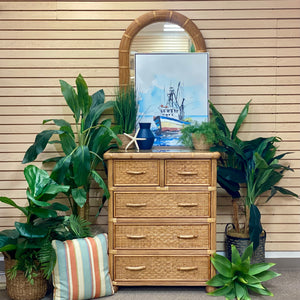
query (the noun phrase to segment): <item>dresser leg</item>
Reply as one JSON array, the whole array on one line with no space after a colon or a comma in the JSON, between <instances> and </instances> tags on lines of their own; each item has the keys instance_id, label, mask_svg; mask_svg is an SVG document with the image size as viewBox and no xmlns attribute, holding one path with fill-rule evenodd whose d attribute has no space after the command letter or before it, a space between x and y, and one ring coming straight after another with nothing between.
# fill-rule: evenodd
<instances>
[{"instance_id":1,"label":"dresser leg","mask_svg":"<svg viewBox=\"0 0 300 300\"><path fill-rule=\"evenodd\" d=\"M114 293L118 292L119 287L115 285L113 285Z\"/></svg>"},{"instance_id":2,"label":"dresser leg","mask_svg":"<svg viewBox=\"0 0 300 300\"><path fill-rule=\"evenodd\" d=\"M213 292L215 289L214 287L210 286L206 286L205 289L207 293Z\"/></svg>"}]
</instances>

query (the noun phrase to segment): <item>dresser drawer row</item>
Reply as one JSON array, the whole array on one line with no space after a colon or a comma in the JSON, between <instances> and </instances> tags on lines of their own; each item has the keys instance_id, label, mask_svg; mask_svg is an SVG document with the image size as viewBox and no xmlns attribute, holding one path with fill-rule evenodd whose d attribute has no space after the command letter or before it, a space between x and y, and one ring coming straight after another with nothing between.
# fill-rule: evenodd
<instances>
[{"instance_id":1,"label":"dresser drawer row","mask_svg":"<svg viewBox=\"0 0 300 300\"><path fill-rule=\"evenodd\" d=\"M210 261L209 256L186 256L182 255L178 256L163 256L159 255L155 256L128 256L114 255L114 262L115 267L114 272L114 281L139 280L185 280L207 281L210 277Z\"/></svg>"},{"instance_id":2,"label":"dresser drawer row","mask_svg":"<svg viewBox=\"0 0 300 300\"><path fill-rule=\"evenodd\" d=\"M165 160L162 172L161 167L160 160L115 160L113 165L114 175L114 186L160 186L160 177L164 177L164 185L211 185L211 160ZM161 174L163 171L166 174Z\"/></svg>"},{"instance_id":3,"label":"dresser drawer row","mask_svg":"<svg viewBox=\"0 0 300 300\"><path fill-rule=\"evenodd\" d=\"M170 192L166 193L156 192L117 192L112 195L114 199L114 217L123 217L127 218L134 217L210 217L210 192L190 192L182 193Z\"/></svg>"},{"instance_id":4,"label":"dresser drawer row","mask_svg":"<svg viewBox=\"0 0 300 300\"><path fill-rule=\"evenodd\" d=\"M210 247L209 239L210 229L210 224L186 225L120 225L116 224L114 227L115 236L114 249L192 249L209 249Z\"/></svg>"}]
</instances>

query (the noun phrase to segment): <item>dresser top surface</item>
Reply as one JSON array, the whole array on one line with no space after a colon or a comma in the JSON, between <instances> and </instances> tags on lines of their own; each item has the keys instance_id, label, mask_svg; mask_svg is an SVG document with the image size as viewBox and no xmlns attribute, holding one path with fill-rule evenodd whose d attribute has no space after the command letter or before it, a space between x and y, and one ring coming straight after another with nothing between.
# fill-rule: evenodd
<instances>
[{"instance_id":1,"label":"dresser top surface","mask_svg":"<svg viewBox=\"0 0 300 300\"><path fill-rule=\"evenodd\" d=\"M171 149L153 148L150 150L139 150L141 151L133 150L129 150L125 151L125 150L114 149L110 150L104 154L104 159L152 159L150 158L157 159L173 159L171 158L178 159L217 159L221 156L219 152L213 152L194 150L175 148L177 149Z\"/></svg>"}]
</instances>

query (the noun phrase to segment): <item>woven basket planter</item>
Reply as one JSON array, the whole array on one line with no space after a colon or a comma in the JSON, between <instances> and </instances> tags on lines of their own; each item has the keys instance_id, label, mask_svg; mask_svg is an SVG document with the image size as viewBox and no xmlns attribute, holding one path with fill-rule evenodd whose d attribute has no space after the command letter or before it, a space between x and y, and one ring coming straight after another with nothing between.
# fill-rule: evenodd
<instances>
[{"instance_id":1,"label":"woven basket planter","mask_svg":"<svg viewBox=\"0 0 300 300\"><path fill-rule=\"evenodd\" d=\"M206 143L206 139L204 135L201 134L200 136L193 133L191 136L192 138L193 145L196 150L209 151L210 147L210 145Z\"/></svg>"},{"instance_id":2,"label":"woven basket planter","mask_svg":"<svg viewBox=\"0 0 300 300\"><path fill-rule=\"evenodd\" d=\"M121 150L125 150L126 147L132 139L131 139L125 135L123 134L117 134L118 138L122 141L122 145L118 145L119 149ZM135 143L133 143L126 149L135 149ZM134 136L135 133L131 133L133 134L129 134L129 135Z\"/></svg>"},{"instance_id":3,"label":"woven basket planter","mask_svg":"<svg viewBox=\"0 0 300 300\"><path fill-rule=\"evenodd\" d=\"M30 284L22 271L18 271L16 277L11 280L7 277L7 271L12 268L16 261L5 257L5 265L6 285L7 293L10 298L14 300L38 300L43 298L46 294L48 285L47 280L43 276L41 272L38 276L34 278L34 285Z\"/></svg>"},{"instance_id":4,"label":"woven basket planter","mask_svg":"<svg viewBox=\"0 0 300 300\"><path fill-rule=\"evenodd\" d=\"M231 261L231 245L235 245L240 255L244 254L245 249L251 244L250 238L245 238L232 236L228 231L228 227L231 225L234 229L234 225L230 223L226 225L225 232L225 254L227 258ZM253 253L253 255L251 259L251 263L261 263L265 262L265 249L266 233L264 230L260 237L259 245Z\"/></svg>"}]
</instances>

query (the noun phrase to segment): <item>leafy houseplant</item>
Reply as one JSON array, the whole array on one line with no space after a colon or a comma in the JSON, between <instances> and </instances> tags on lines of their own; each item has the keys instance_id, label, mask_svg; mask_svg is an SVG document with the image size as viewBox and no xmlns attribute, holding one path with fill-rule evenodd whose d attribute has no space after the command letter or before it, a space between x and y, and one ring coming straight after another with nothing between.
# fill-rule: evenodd
<instances>
[{"instance_id":1,"label":"leafy houseplant","mask_svg":"<svg viewBox=\"0 0 300 300\"><path fill-rule=\"evenodd\" d=\"M73 214L78 214L78 207L81 208L85 205L84 209L79 209L79 214L87 220L89 213L89 200L88 196L92 179L104 190L104 195L100 209L109 195L107 187L103 179L95 169L101 161L104 165L103 155L111 146L111 141L114 137L119 143L120 141L111 128L111 119L106 119L99 123L99 120L103 112L107 109L113 107L114 101L104 102L105 96L103 90L100 90L91 96L89 94L87 85L83 77L79 75L76 80L77 94L73 87L63 80L60 80L61 91L70 109L72 110L75 123L75 131L72 125L63 119L56 119L44 120L43 124L53 121L55 125L60 128L56 130L45 130L37 135L34 143L26 152L23 161L25 163L34 161L39 154L44 151L47 144L56 143L60 144L64 154L59 157L53 157L43 162L56 162L50 177L60 184L63 183L72 187L65 194L67 195ZM52 135L58 135L59 140L49 141Z\"/></svg>"},{"instance_id":2,"label":"leafy houseplant","mask_svg":"<svg viewBox=\"0 0 300 300\"><path fill-rule=\"evenodd\" d=\"M221 287L208 294L215 296L224 296L228 300L236 299L239 300L250 300L249 290L262 295L273 296L273 295L266 287L262 285L262 282L266 281L281 275L269 269L276 264L270 263L264 263L250 264L250 260L253 253L253 244L251 243L246 249L241 257L235 246L233 244L231 249L232 253L232 262L226 258L215 253L211 258L212 263L218 272L218 274L208 281L207 284L214 287Z\"/></svg>"},{"instance_id":3,"label":"leafy houseplant","mask_svg":"<svg viewBox=\"0 0 300 300\"><path fill-rule=\"evenodd\" d=\"M190 148L201 149L196 145L203 144L202 149L206 149L208 150L210 146L211 145L216 142L216 132L217 128L215 123L214 120L209 120L211 121L199 123L197 122L191 123L193 124L185 125L181 130L181 134L182 134L179 139L182 143L185 146Z\"/></svg>"},{"instance_id":4,"label":"leafy houseplant","mask_svg":"<svg viewBox=\"0 0 300 300\"><path fill-rule=\"evenodd\" d=\"M210 150L218 151L222 153L222 158L218 167L218 183L231 195L232 199L234 216L233 220L236 232L249 236L254 245L254 249L258 247L260 234L262 233L261 218L258 206L260 204L259 197L266 192L270 193L264 202L268 202L277 192L287 195L298 197L298 195L287 189L277 186L277 184L284 175L284 171L293 171L292 169L279 163L279 160L284 157L287 153L276 155L277 147L274 145L282 140L278 137L258 138L248 141L243 141L238 138L237 134L248 113L250 100L243 109L238 118L231 133L222 115L210 102L210 106L219 131L218 135L219 143ZM238 205L239 199L243 199L243 205L245 209L245 220L243 228L240 225L238 212L239 210ZM241 184L245 184L246 188L246 195L241 198L240 191Z\"/></svg>"},{"instance_id":5,"label":"leafy houseplant","mask_svg":"<svg viewBox=\"0 0 300 300\"><path fill-rule=\"evenodd\" d=\"M122 141L122 146L119 147L124 150L126 146L130 140L124 133L128 134L132 134L135 130L137 115L137 106L135 89L133 85L129 83L129 85L123 87L119 87L116 92L116 97L113 108L114 119L118 129L118 136Z\"/></svg>"},{"instance_id":6,"label":"leafy houseplant","mask_svg":"<svg viewBox=\"0 0 300 300\"><path fill-rule=\"evenodd\" d=\"M7 292L10 298L17 300L32 299L40 299L46 294L47 288L47 280L50 276L55 265L56 259L55 252L50 242L54 239L58 239L63 240L90 235L89 223L72 215L70 217L58 215L57 211L68 211L69 207L57 202L51 201L61 192L65 193L69 190L70 186L59 185L51 178L46 171L40 169L32 165L28 165L24 170L24 174L28 184L28 188L26 192L28 205L24 207L20 206L10 198L4 197L0 197L0 201L20 210L26 219L26 222L15 222L15 229L4 230L0 232L0 251L4 254L5 260L5 273L7 278L6 282Z\"/></svg>"}]
</instances>

